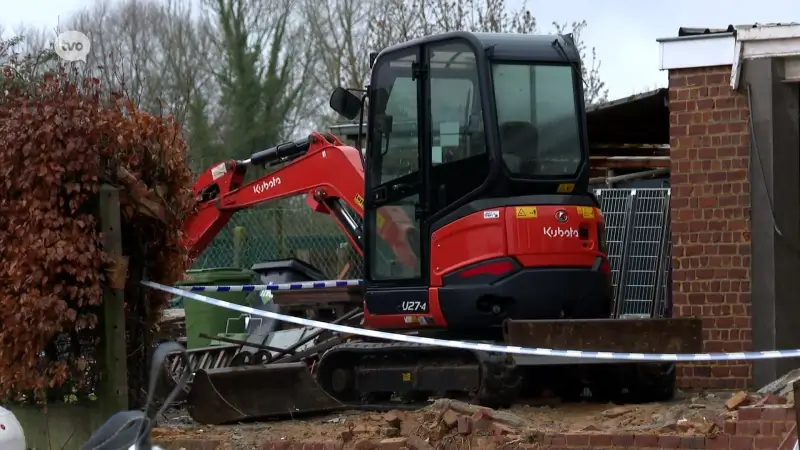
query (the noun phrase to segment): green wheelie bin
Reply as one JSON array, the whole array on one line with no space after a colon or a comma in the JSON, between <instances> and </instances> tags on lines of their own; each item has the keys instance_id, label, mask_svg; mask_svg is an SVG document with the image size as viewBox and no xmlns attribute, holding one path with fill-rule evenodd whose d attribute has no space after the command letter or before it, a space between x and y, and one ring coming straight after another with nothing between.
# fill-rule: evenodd
<instances>
[{"instance_id":1,"label":"green wheelie bin","mask_svg":"<svg viewBox=\"0 0 800 450\"><path fill-rule=\"evenodd\" d=\"M187 344L187 348L191 349L210 346L212 340L199 337L203 333L212 336L222 333L245 333L243 317L241 313L187 298L183 298ZM222 268L199 269L186 271L189 278L177 284L179 286L209 286L254 284L258 279L258 274L252 270L228 267ZM199 292L203 295L239 305L249 306L247 299L251 292Z\"/></svg>"}]
</instances>

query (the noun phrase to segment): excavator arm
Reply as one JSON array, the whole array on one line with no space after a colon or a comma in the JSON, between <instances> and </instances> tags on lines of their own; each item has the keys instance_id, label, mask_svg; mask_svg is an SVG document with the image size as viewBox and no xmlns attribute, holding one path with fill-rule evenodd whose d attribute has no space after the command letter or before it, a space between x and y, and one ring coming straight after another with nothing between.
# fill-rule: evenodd
<instances>
[{"instance_id":1,"label":"excavator arm","mask_svg":"<svg viewBox=\"0 0 800 450\"><path fill-rule=\"evenodd\" d=\"M314 132L306 139L286 143L255 153L247 160L222 162L208 169L197 178L192 190L198 201L196 212L184 221L184 243L192 258L196 258L228 223L235 212L269 201L305 194L307 205L316 212L332 215L357 252L364 254L362 221L352 215L348 209L363 217L364 193L364 171L360 153L334 136ZM407 240L408 231L414 226L402 210L392 211L384 207L378 212L378 236L388 244L401 264L412 267L417 260ZM250 183L243 184L248 167L253 166L266 167L283 163L286 165Z\"/></svg>"}]
</instances>

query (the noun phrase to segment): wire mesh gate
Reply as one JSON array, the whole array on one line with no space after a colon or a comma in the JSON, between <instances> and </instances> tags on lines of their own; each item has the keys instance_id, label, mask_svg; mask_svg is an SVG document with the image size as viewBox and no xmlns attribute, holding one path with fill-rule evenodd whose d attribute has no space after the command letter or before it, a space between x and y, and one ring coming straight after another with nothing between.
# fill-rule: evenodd
<instances>
[{"instance_id":1,"label":"wire mesh gate","mask_svg":"<svg viewBox=\"0 0 800 450\"><path fill-rule=\"evenodd\" d=\"M600 202L606 225L606 235L615 299L614 306L615 318L666 316L671 298L670 270L671 266L671 240L669 211L670 189L666 188L649 189L599 189L594 191Z\"/></svg>"}]
</instances>

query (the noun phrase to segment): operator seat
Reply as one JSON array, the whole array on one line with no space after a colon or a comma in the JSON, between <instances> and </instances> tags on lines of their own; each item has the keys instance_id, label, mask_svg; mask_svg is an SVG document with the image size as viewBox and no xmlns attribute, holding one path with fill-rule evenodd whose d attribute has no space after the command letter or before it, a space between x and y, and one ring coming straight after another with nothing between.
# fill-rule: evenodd
<instances>
[{"instance_id":1,"label":"operator seat","mask_svg":"<svg viewBox=\"0 0 800 450\"><path fill-rule=\"evenodd\" d=\"M530 152L531 148L536 149L538 146L538 132L535 126L529 122L523 121L510 121L500 124L500 137L502 153L502 157L507 167L511 172L524 174L526 167L537 162L531 158L531 155L536 155L536 151Z\"/></svg>"}]
</instances>

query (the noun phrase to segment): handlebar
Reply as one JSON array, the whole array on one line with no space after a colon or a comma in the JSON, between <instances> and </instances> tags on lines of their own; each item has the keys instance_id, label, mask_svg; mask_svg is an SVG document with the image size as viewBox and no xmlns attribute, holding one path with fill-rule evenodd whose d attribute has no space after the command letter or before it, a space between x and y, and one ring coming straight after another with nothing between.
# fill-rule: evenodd
<instances>
[{"instance_id":1,"label":"handlebar","mask_svg":"<svg viewBox=\"0 0 800 450\"><path fill-rule=\"evenodd\" d=\"M156 418L165 411L187 384L191 375L190 362L184 347L175 342L166 342L159 345L153 353L150 371L147 398L144 410L140 411L121 411L110 417L90 438L81 448L81 450L118 450L122 449L137 450L161 450L152 445L150 438L151 431L155 424ZM161 371L164 370L167 356L176 353L180 354L185 369L173 389L158 409L154 411L153 404L158 381L161 377Z\"/></svg>"}]
</instances>

